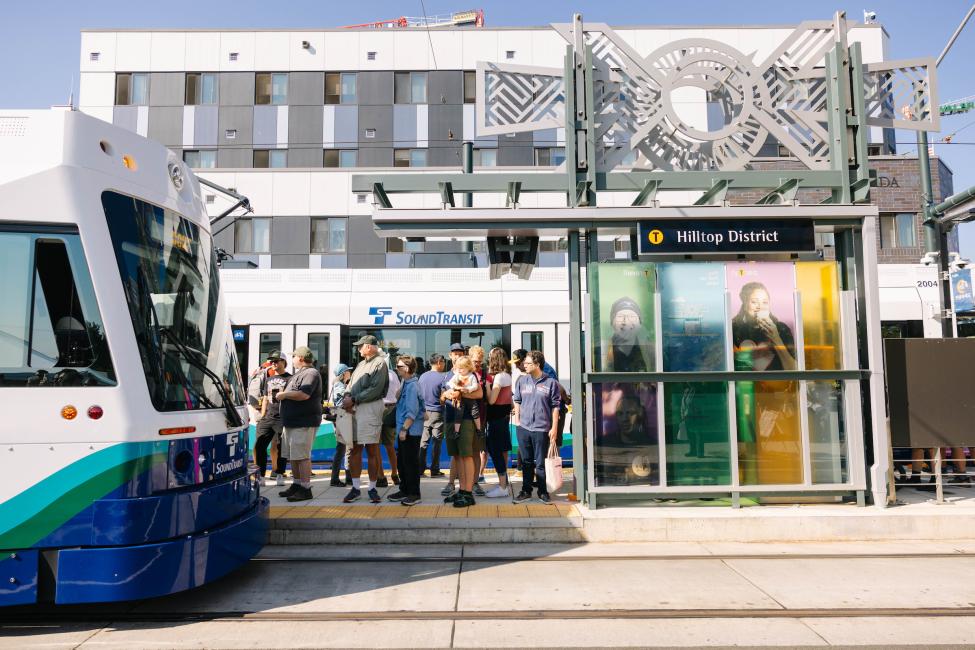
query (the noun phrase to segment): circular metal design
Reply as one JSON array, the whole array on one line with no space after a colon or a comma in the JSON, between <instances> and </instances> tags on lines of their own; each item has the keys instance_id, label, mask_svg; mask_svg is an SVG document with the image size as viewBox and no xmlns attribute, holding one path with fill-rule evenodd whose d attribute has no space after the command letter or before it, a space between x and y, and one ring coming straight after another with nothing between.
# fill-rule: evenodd
<instances>
[{"instance_id":1,"label":"circular metal design","mask_svg":"<svg viewBox=\"0 0 975 650\"><path fill-rule=\"evenodd\" d=\"M181 165L175 162L171 162L169 165L169 176L174 186L177 190L181 190L184 184L185 179Z\"/></svg>"}]
</instances>

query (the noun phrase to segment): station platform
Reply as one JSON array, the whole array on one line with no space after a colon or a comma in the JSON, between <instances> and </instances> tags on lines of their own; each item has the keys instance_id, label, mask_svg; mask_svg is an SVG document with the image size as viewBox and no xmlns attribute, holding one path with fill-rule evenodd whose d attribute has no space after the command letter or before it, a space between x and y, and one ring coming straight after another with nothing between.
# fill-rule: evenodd
<instances>
[{"instance_id":1,"label":"station platform","mask_svg":"<svg viewBox=\"0 0 975 650\"><path fill-rule=\"evenodd\" d=\"M444 503L440 491L446 484L446 477L421 479L422 504L408 508L385 498L399 489L394 485L379 490L383 503L371 504L365 494L354 504L341 503L349 488L329 486L328 475L318 471L313 481L313 500L291 504L277 494L283 489L270 484L261 491L271 501L270 545L315 544L434 544L628 542L770 542L906 541L922 539L975 540L975 484L947 486L943 505L935 502L933 493L910 488L897 490L897 504L884 508L843 503L764 504L742 498L742 508L732 508L726 499L673 502L655 501L627 506L591 509L567 499L572 480L567 469L564 487L547 506L536 499L517 505L506 498L477 497L477 505L460 509ZM497 485L497 477L489 473L485 490ZM515 471L512 482L517 492L522 478Z\"/></svg>"}]
</instances>

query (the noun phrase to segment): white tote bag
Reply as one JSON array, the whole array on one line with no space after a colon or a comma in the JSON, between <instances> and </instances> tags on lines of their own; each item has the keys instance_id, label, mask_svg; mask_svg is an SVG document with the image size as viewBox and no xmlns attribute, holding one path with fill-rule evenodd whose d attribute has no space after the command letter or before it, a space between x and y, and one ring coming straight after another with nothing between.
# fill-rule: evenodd
<instances>
[{"instance_id":1,"label":"white tote bag","mask_svg":"<svg viewBox=\"0 0 975 650\"><path fill-rule=\"evenodd\" d=\"M548 456L545 460L545 466L546 486L550 495L556 492L563 486L562 464L562 460L556 447L553 444L550 448Z\"/></svg>"}]
</instances>

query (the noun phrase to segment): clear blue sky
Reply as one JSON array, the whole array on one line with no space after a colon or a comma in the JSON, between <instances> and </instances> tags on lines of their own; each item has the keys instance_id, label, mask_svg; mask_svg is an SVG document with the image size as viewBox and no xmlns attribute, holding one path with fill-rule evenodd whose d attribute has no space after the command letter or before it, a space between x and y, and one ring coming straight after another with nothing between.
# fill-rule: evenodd
<instances>
[{"instance_id":1,"label":"clear blue sky","mask_svg":"<svg viewBox=\"0 0 975 650\"><path fill-rule=\"evenodd\" d=\"M84 28L302 28L331 27L410 15L422 15L420 0L349 2L322 0L200 0L195 3L101 0L91 2L36 0L32 2L5 0L0 21L0 60L6 61L5 83L0 84L0 108L44 107L65 102L78 77L80 42L79 31ZM572 12L581 11L586 19L618 25L637 24L697 25L704 24L788 24L810 19L829 19L836 10L846 10L848 17L860 22L864 9L874 10L890 36L890 57L937 56L970 5L972 0L868 0L862 3L782 0L574 0L534 0L530 2L489 2L485 0L425 0L427 14L444 13L478 6L484 9L488 26L542 25L570 20ZM942 119L942 134L931 134L932 143L957 130L953 145L937 146L938 152L953 170L956 192L975 183L975 112ZM975 17L938 70L941 102L975 94L975 76L971 75L970 62L975 60ZM962 253L975 258L975 224L962 229ZM913 133L899 133L898 151L914 150Z\"/></svg>"}]
</instances>

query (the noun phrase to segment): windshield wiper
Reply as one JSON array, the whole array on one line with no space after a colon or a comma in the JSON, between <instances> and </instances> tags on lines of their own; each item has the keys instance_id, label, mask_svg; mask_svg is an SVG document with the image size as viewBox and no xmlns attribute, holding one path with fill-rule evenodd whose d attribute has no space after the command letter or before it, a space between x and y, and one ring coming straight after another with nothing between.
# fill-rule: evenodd
<instances>
[{"instance_id":1,"label":"windshield wiper","mask_svg":"<svg viewBox=\"0 0 975 650\"><path fill-rule=\"evenodd\" d=\"M195 355L206 356L203 352L189 347L168 327L158 327L159 333L169 340L187 362L200 371L213 382L221 398L228 426L232 428L242 427L244 423L239 413L234 406L226 387L221 378L208 367L205 362L201 362ZM199 397L210 406L216 408L202 393Z\"/></svg>"}]
</instances>

